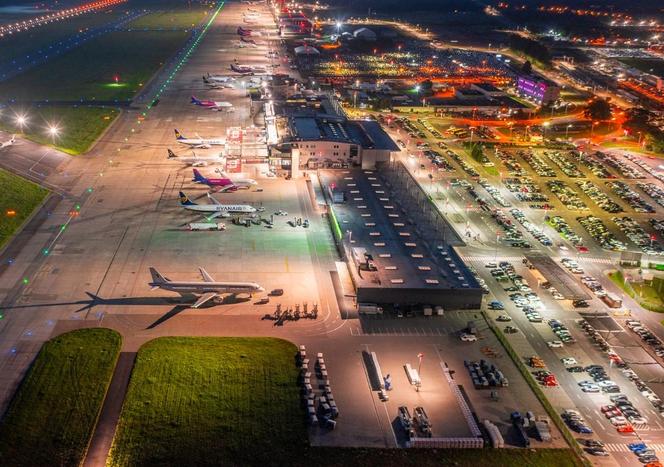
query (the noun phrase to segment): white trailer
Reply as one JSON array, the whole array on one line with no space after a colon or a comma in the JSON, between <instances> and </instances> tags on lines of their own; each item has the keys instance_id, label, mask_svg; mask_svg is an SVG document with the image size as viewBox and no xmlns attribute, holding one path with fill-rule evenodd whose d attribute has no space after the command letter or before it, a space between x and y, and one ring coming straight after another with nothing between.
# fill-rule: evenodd
<instances>
[{"instance_id":1,"label":"white trailer","mask_svg":"<svg viewBox=\"0 0 664 467\"><path fill-rule=\"evenodd\" d=\"M189 223L187 227L192 231L218 231L225 230L226 226L222 223L204 222L200 222L198 223Z\"/></svg>"}]
</instances>

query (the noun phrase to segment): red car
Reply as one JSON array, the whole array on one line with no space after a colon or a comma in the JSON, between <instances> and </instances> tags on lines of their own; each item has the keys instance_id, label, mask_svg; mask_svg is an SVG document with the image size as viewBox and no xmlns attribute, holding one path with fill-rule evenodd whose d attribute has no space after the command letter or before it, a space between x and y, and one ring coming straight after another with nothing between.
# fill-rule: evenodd
<instances>
[{"instance_id":1,"label":"red car","mask_svg":"<svg viewBox=\"0 0 664 467\"><path fill-rule=\"evenodd\" d=\"M617 428L617 432L622 433L634 433L634 429L632 425L623 425L618 427Z\"/></svg>"}]
</instances>

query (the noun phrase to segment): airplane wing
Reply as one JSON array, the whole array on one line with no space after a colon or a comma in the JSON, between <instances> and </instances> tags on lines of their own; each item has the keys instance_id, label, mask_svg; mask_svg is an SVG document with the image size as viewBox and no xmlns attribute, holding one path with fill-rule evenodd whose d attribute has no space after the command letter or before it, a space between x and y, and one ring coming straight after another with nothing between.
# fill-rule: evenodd
<instances>
[{"instance_id":1,"label":"airplane wing","mask_svg":"<svg viewBox=\"0 0 664 467\"><path fill-rule=\"evenodd\" d=\"M208 193L207 195L209 200L214 204L218 204L217 205L221 204L218 200L213 197Z\"/></svg>"},{"instance_id":2,"label":"airplane wing","mask_svg":"<svg viewBox=\"0 0 664 467\"><path fill-rule=\"evenodd\" d=\"M205 282L215 282L214 280L207 271L203 270L205 269L201 267L199 267L199 270Z\"/></svg>"},{"instance_id":3,"label":"airplane wing","mask_svg":"<svg viewBox=\"0 0 664 467\"><path fill-rule=\"evenodd\" d=\"M201 307L202 305L215 298L218 294L214 292L209 292L199 296L198 300L190 307L195 309Z\"/></svg>"}]
</instances>

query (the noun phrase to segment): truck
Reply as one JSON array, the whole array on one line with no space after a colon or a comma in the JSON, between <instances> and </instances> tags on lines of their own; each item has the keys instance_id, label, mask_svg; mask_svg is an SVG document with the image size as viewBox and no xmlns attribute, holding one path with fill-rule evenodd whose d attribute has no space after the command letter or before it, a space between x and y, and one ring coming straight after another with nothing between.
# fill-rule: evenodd
<instances>
[{"instance_id":1,"label":"truck","mask_svg":"<svg viewBox=\"0 0 664 467\"><path fill-rule=\"evenodd\" d=\"M602 298L602 299L608 307L613 308L620 308L622 305L622 300L620 297L613 293L607 292Z\"/></svg>"},{"instance_id":2,"label":"truck","mask_svg":"<svg viewBox=\"0 0 664 467\"><path fill-rule=\"evenodd\" d=\"M364 314L382 314L383 312L383 308L374 303L358 303L358 312Z\"/></svg>"},{"instance_id":3,"label":"truck","mask_svg":"<svg viewBox=\"0 0 664 467\"><path fill-rule=\"evenodd\" d=\"M192 231L209 231L214 230L218 231L225 230L226 226L222 223L204 222L200 222L198 223L189 223L187 227Z\"/></svg>"},{"instance_id":4,"label":"truck","mask_svg":"<svg viewBox=\"0 0 664 467\"><path fill-rule=\"evenodd\" d=\"M525 430L524 425L524 419L520 412L516 411L511 414L511 420L517 434L517 436L522 445L527 448L530 446L529 438Z\"/></svg>"},{"instance_id":5,"label":"truck","mask_svg":"<svg viewBox=\"0 0 664 467\"><path fill-rule=\"evenodd\" d=\"M467 328L467 333L469 334L476 335L477 333L477 329L475 324L474 321L470 320L472 321L468 321Z\"/></svg>"},{"instance_id":6,"label":"truck","mask_svg":"<svg viewBox=\"0 0 664 467\"><path fill-rule=\"evenodd\" d=\"M412 419L408 409L406 406L400 406L398 409L398 417L401 424L409 439L415 437L415 431L413 427Z\"/></svg>"},{"instance_id":7,"label":"truck","mask_svg":"<svg viewBox=\"0 0 664 467\"><path fill-rule=\"evenodd\" d=\"M426 306L423 307L423 312L424 316L432 316L433 314L433 310L431 306L426 305Z\"/></svg>"},{"instance_id":8,"label":"truck","mask_svg":"<svg viewBox=\"0 0 664 467\"><path fill-rule=\"evenodd\" d=\"M536 432L539 439L543 442L550 442L552 439L549 424L548 417L541 416L536 419L534 423Z\"/></svg>"},{"instance_id":9,"label":"truck","mask_svg":"<svg viewBox=\"0 0 664 467\"><path fill-rule=\"evenodd\" d=\"M429 421L428 417L423 407L419 406L414 409L414 418L420 430L425 437L432 437L432 432L431 425Z\"/></svg>"}]
</instances>

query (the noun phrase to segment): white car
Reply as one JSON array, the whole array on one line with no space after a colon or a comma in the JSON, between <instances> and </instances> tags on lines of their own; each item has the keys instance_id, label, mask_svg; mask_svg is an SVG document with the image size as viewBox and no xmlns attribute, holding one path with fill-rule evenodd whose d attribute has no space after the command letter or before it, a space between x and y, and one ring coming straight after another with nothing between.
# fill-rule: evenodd
<instances>
[{"instance_id":1,"label":"white car","mask_svg":"<svg viewBox=\"0 0 664 467\"><path fill-rule=\"evenodd\" d=\"M288 212L281 210L279 210L275 212L275 215L282 216L288 216Z\"/></svg>"},{"instance_id":2,"label":"white car","mask_svg":"<svg viewBox=\"0 0 664 467\"><path fill-rule=\"evenodd\" d=\"M566 358L562 358L561 361L564 365L569 366L577 365L577 361L572 357L564 357Z\"/></svg>"},{"instance_id":3,"label":"white car","mask_svg":"<svg viewBox=\"0 0 664 467\"><path fill-rule=\"evenodd\" d=\"M598 393L600 392L600 388L598 385L594 384L587 384L582 386L582 391L589 393Z\"/></svg>"},{"instance_id":4,"label":"white car","mask_svg":"<svg viewBox=\"0 0 664 467\"><path fill-rule=\"evenodd\" d=\"M622 416L618 416L610 418L610 422L615 426L619 426L628 424L628 422L626 418Z\"/></svg>"},{"instance_id":5,"label":"white car","mask_svg":"<svg viewBox=\"0 0 664 467\"><path fill-rule=\"evenodd\" d=\"M471 334L463 333L465 334L461 334L460 339L465 342L473 342L477 341L477 337L475 335Z\"/></svg>"},{"instance_id":6,"label":"white car","mask_svg":"<svg viewBox=\"0 0 664 467\"><path fill-rule=\"evenodd\" d=\"M551 348L561 348L563 347L563 343L561 341L555 340L553 341L551 341L547 342L547 345Z\"/></svg>"}]
</instances>

